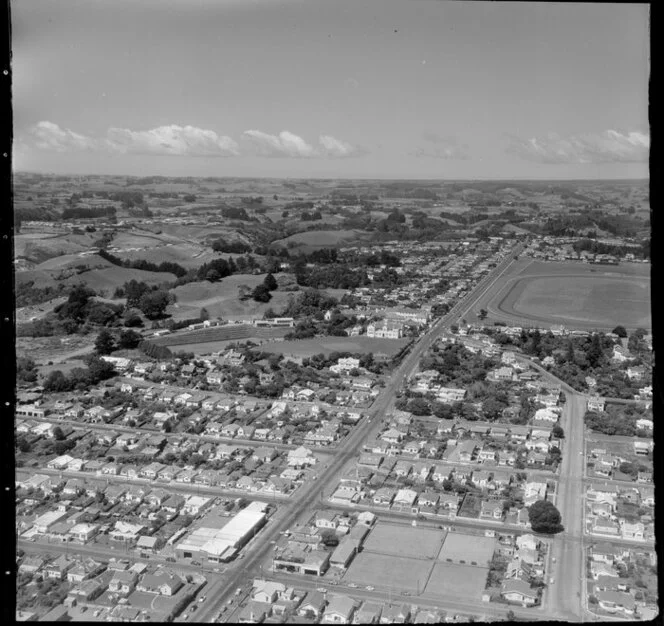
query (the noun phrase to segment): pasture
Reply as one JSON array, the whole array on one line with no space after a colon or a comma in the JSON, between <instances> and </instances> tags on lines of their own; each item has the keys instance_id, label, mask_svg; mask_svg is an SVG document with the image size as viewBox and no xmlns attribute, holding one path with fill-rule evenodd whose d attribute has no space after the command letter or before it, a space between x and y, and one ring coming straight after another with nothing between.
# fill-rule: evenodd
<instances>
[{"instance_id":1,"label":"pasture","mask_svg":"<svg viewBox=\"0 0 664 626\"><path fill-rule=\"evenodd\" d=\"M236 274L224 278L218 282L212 283L205 281L194 282L179 286L171 290L177 298L177 303L168 307L168 313L172 315L175 320L188 319L198 316L202 307L207 310L211 318L218 318L231 320L246 319L262 319L265 312L269 309L279 312L288 305L289 298L293 296L293 292L284 292L279 290L272 292L272 299L266 303L257 302L252 299L241 301L239 298L241 286L245 286L248 292L263 282L266 275ZM274 277L279 278L278 274Z\"/></svg>"},{"instance_id":2,"label":"pasture","mask_svg":"<svg viewBox=\"0 0 664 626\"><path fill-rule=\"evenodd\" d=\"M364 234L363 231L355 230L316 230L298 233L280 240L274 241L273 245L316 248L317 247L332 247L356 240Z\"/></svg>"},{"instance_id":3,"label":"pasture","mask_svg":"<svg viewBox=\"0 0 664 626\"><path fill-rule=\"evenodd\" d=\"M351 337L331 337L326 337L269 343L265 343L260 347L263 351L287 355L304 357L322 353L328 355L333 352L368 353L393 357L408 343L409 339L373 339L365 336Z\"/></svg>"}]
</instances>

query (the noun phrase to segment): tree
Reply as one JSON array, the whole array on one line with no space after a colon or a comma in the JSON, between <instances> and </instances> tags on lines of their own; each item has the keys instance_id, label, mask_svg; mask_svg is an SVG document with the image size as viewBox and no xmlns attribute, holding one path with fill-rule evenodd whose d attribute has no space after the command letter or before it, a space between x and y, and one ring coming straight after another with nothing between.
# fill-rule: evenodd
<instances>
[{"instance_id":1,"label":"tree","mask_svg":"<svg viewBox=\"0 0 664 626\"><path fill-rule=\"evenodd\" d=\"M139 304L140 310L150 319L155 319L163 316L169 303L169 297L167 292L162 290L157 290L144 294L141 298Z\"/></svg>"},{"instance_id":2,"label":"tree","mask_svg":"<svg viewBox=\"0 0 664 626\"><path fill-rule=\"evenodd\" d=\"M483 308L479 310L478 317L480 320L484 320L487 317L488 313L486 309Z\"/></svg>"},{"instance_id":3,"label":"tree","mask_svg":"<svg viewBox=\"0 0 664 626\"><path fill-rule=\"evenodd\" d=\"M255 288L252 293L252 297L255 301L260 302L269 302L272 296L271 296L269 288L263 283Z\"/></svg>"},{"instance_id":4,"label":"tree","mask_svg":"<svg viewBox=\"0 0 664 626\"><path fill-rule=\"evenodd\" d=\"M135 331L131 330L125 330L120 333L118 344L118 347L124 349L132 349L136 348L142 339L141 335Z\"/></svg>"},{"instance_id":5,"label":"tree","mask_svg":"<svg viewBox=\"0 0 664 626\"><path fill-rule=\"evenodd\" d=\"M563 531L564 529L561 523L561 515L557 508L548 500L538 500L529 507L529 519L533 531L539 533L554 534Z\"/></svg>"},{"instance_id":6,"label":"tree","mask_svg":"<svg viewBox=\"0 0 664 626\"><path fill-rule=\"evenodd\" d=\"M565 438L564 437L564 432L563 428L559 425L555 424L552 429L552 433L554 437L561 439Z\"/></svg>"},{"instance_id":7,"label":"tree","mask_svg":"<svg viewBox=\"0 0 664 626\"><path fill-rule=\"evenodd\" d=\"M628 335L627 331L624 326L620 325L617 325L612 331L612 333L617 335L618 337L622 338L626 338Z\"/></svg>"},{"instance_id":8,"label":"tree","mask_svg":"<svg viewBox=\"0 0 664 626\"><path fill-rule=\"evenodd\" d=\"M60 426L56 426L53 431L53 437L56 441L60 441L65 439L65 435Z\"/></svg>"},{"instance_id":9,"label":"tree","mask_svg":"<svg viewBox=\"0 0 664 626\"><path fill-rule=\"evenodd\" d=\"M216 269L210 269L206 274L205 279L209 282L217 282L221 277L219 273Z\"/></svg>"},{"instance_id":10,"label":"tree","mask_svg":"<svg viewBox=\"0 0 664 626\"><path fill-rule=\"evenodd\" d=\"M273 291L277 289L278 288L278 284L272 273L268 273L265 278L263 282L263 284L267 287L269 291Z\"/></svg>"},{"instance_id":11,"label":"tree","mask_svg":"<svg viewBox=\"0 0 664 626\"><path fill-rule=\"evenodd\" d=\"M113 337L109 331L104 329L99 334L95 342L95 350L97 354L103 355L107 355L112 353L116 348L115 341Z\"/></svg>"}]
</instances>

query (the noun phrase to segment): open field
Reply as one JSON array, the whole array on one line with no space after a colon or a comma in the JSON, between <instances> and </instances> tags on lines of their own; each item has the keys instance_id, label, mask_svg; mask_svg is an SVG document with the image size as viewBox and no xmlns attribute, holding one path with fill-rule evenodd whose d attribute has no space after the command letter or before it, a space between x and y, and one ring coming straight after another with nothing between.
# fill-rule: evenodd
<instances>
[{"instance_id":1,"label":"open field","mask_svg":"<svg viewBox=\"0 0 664 626\"><path fill-rule=\"evenodd\" d=\"M434 566L425 588L425 594L444 594L448 596L457 596L481 601L482 593L485 587L488 568L477 567L469 565L458 565L438 562Z\"/></svg>"},{"instance_id":2,"label":"open field","mask_svg":"<svg viewBox=\"0 0 664 626\"><path fill-rule=\"evenodd\" d=\"M574 326L580 323L612 328L619 324L628 328L651 327L650 306L650 286L648 280L631 278L578 276L533 278L517 281L498 304L498 309L510 315L515 315L534 320L552 321L570 326Z\"/></svg>"},{"instance_id":3,"label":"open field","mask_svg":"<svg viewBox=\"0 0 664 626\"><path fill-rule=\"evenodd\" d=\"M395 593L404 590L414 593L421 591L432 570L432 561L374 553L362 552L356 556L343 578L344 582L350 581L363 585L372 585L378 588L391 588Z\"/></svg>"},{"instance_id":4,"label":"open field","mask_svg":"<svg viewBox=\"0 0 664 626\"><path fill-rule=\"evenodd\" d=\"M294 245L294 247L312 247L310 248L335 246L361 238L364 233L358 230L317 230L298 233L281 240L274 241L272 245L279 246L285 246Z\"/></svg>"},{"instance_id":5,"label":"open field","mask_svg":"<svg viewBox=\"0 0 664 626\"><path fill-rule=\"evenodd\" d=\"M449 532L447 536L438 556L438 560L442 562L450 559L455 563L459 563L464 560L466 564L482 566L487 565L493 555L496 544L495 538Z\"/></svg>"},{"instance_id":6,"label":"open field","mask_svg":"<svg viewBox=\"0 0 664 626\"><path fill-rule=\"evenodd\" d=\"M107 295L111 295L116 288L133 279L144 282L150 285L157 285L175 280L175 275L167 272L152 272L115 266L94 255L94 260L90 261L90 257L82 257L80 263L91 269L78 272L75 268L76 262L68 263L69 267L63 267L56 269L36 269L16 272L16 283L22 283L33 282L35 287L46 287L58 282L71 286L81 283L85 283L99 293L103 291Z\"/></svg>"},{"instance_id":7,"label":"open field","mask_svg":"<svg viewBox=\"0 0 664 626\"><path fill-rule=\"evenodd\" d=\"M168 307L168 312L175 320L195 318L199 315L201 308L206 308L211 318L216 318L236 320L241 319L262 319L265 312L270 308L278 312L287 306L294 292L284 292L279 290L272 292L272 299L267 303L260 303L250 299L243 301L239 300L239 290L241 286L246 286L248 292L263 282L266 275L236 274L227 277L216 283L201 281L179 286L170 291L177 296L177 303ZM280 278L278 273L275 277Z\"/></svg>"},{"instance_id":8,"label":"open field","mask_svg":"<svg viewBox=\"0 0 664 626\"><path fill-rule=\"evenodd\" d=\"M383 523L379 523L371 532L364 544L364 551L377 552L401 557L428 558L437 555L447 535L445 531L400 526Z\"/></svg>"},{"instance_id":9,"label":"open field","mask_svg":"<svg viewBox=\"0 0 664 626\"><path fill-rule=\"evenodd\" d=\"M594 265L577 262L542 262L521 258L513 264L509 273L499 279L480 299L466 316L467 321L474 321L479 310L484 307L489 313L488 319L524 326L543 326L560 324L579 329L602 328L610 330L618 324L631 328L651 326L649 264L624 264L617 266Z\"/></svg>"},{"instance_id":10,"label":"open field","mask_svg":"<svg viewBox=\"0 0 664 626\"><path fill-rule=\"evenodd\" d=\"M374 339L363 336L357 337L326 337L269 343L262 345L261 350L268 352L286 354L296 356L309 356L320 353L329 354L333 352L370 353L377 355L394 356L408 343L409 339Z\"/></svg>"}]
</instances>

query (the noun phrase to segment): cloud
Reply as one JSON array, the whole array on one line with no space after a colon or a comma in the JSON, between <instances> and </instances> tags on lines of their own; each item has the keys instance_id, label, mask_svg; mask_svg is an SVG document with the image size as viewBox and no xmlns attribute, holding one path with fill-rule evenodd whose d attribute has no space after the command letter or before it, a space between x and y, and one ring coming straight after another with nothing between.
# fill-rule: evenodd
<instances>
[{"instance_id":1,"label":"cloud","mask_svg":"<svg viewBox=\"0 0 664 626\"><path fill-rule=\"evenodd\" d=\"M41 121L31 128L29 133L34 139L35 144L39 149L60 152L76 151L97 149L100 145L95 139L74 132L69 129L64 129L54 123L47 121Z\"/></svg>"},{"instance_id":2,"label":"cloud","mask_svg":"<svg viewBox=\"0 0 664 626\"><path fill-rule=\"evenodd\" d=\"M459 142L458 138L451 136L444 137L432 132L425 132L422 136L423 140L430 144L425 147L420 147L415 151L414 156L422 158L428 158L452 160L467 160L469 157L469 150L467 145Z\"/></svg>"},{"instance_id":3,"label":"cloud","mask_svg":"<svg viewBox=\"0 0 664 626\"><path fill-rule=\"evenodd\" d=\"M249 141L258 155L263 156L284 156L296 158L308 158L316 155L316 149L299 136L287 131L283 131L277 135L271 135L258 130L248 130L243 133L243 137Z\"/></svg>"},{"instance_id":4,"label":"cloud","mask_svg":"<svg viewBox=\"0 0 664 626\"><path fill-rule=\"evenodd\" d=\"M340 140L328 135L320 135L319 141L326 156L340 158L359 156L366 153L366 150L358 146L353 145L347 142Z\"/></svg>"},{"instance_id":5,"label":"cloud","mask_svg":"<svg viewBox=\"0 0 664 626\"><path fill-rule=\"evenodd\" d=\"M639 132L621 133L612 129L599 133L591 133L562 137L554 133L538 138L524 139L508 134L509 144L506 149L508 153L516 155L526 160L550 164L577 164L622 162L627 163L648 162L650 139L648 134Z\"/></svg>"},{"instance_id":6,"label":"cloud","mask_svg":"<svg viewBox=\"0 0 664 626\"><path fill-rule=\"evenodd\" d=\"M220 157L238 155L238 143L228 136L219 136L216 132L191 126L168 125L145 131L136 131L120 128L110 128L107 133L106 141L110 149L122 153L149 154L175 156Z\"/></svg>"},{"instance_id":7,"label":"cloud","mask_svg":"<svg viewBox=\"0 0 664 626\"><path fill-rule=\"evenodd\" d=\"M250 143L255 153L260 156L273 157L310 158L346 158L363 154L367 151L347 142L328 135L320 135L319 140L319 146L315 147L307 142L301 137L288 131L283 131L277 135L268 134L258 130L248 130L243 133L243 138Z\"/></svg>"},{"instance_id":8,"label":"cloud","mask_svg":"<svg viewBox=\"0 0 664 626\"><path fill-rule=\"evenodd\" d=\"M239 156L241 152L239 143L229 136L219 135L214 131L191 126L168 125L146 130L137 131L126 128L110 127L103 137L92 137L73 132L48 121L41 121L30 129L28 135L29 143L42 150L65 152L92 150L109 153L199 157L218 157ZM258 130L248 130L241 135L247 149L241 153L272 157L305 158L344 158L357 156L367 153L363 148L329 135L321 135L317 146L310 144L301 137L288 131L283 131L277 135L271 135Z\"/></svg>"}]
</instances>

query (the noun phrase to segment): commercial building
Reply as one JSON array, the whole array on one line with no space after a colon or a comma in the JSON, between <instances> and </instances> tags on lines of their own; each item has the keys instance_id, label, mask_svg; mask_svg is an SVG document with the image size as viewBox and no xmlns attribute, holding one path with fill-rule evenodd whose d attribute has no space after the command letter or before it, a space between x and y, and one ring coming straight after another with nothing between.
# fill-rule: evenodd
<instances>
[{"instance_id":1,"label":"commercial building","mask_svg":"<svg viewBox=\"0 0 664 626\"><path fill-rule=\"evenodd\" d=\"M224 562L229 560L245 545L266 522L266 514L267 504L256 501L251 503L227 522L221 518L215 518L211 516L206 520L209 525L204 525L195 529L174 548L178 558L189 558L214 562ZM217 527L215 521L223 525Z\"/></svg>"}]
</instances>

